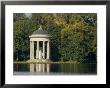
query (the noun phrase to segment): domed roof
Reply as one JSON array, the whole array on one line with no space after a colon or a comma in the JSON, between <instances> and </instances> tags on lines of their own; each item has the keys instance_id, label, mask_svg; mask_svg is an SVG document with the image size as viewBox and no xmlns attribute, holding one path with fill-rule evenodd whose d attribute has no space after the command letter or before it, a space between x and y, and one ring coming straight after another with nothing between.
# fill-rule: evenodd
<instances>
[{"instance_id":1,"label":"domed roof","mask_svg":"<svg viewBox=\"0 0 110 88\"><path fill-rule=\"evenodd\" d=\"M40 28L32 33L30 37L50 37L50 36L46 30L43 30L41 26L40 27Z\"/></svg>"}]
</instances>

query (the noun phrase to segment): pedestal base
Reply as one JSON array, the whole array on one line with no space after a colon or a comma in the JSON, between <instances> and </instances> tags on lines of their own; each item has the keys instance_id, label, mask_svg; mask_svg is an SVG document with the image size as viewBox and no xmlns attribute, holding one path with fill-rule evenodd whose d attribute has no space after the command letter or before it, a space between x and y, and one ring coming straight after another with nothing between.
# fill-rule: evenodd
<instances>
[{"instance_id":1,"label":"pedestal base","mask_svg":"<svg viewBox=\"0 0 110 88\"><path fill-rule=\"evenodd\" d=\"M48 59L31 59L26 62L38 62L36 63L41 62L50 62L50 60Z\"/></svg>"}]
</instances>

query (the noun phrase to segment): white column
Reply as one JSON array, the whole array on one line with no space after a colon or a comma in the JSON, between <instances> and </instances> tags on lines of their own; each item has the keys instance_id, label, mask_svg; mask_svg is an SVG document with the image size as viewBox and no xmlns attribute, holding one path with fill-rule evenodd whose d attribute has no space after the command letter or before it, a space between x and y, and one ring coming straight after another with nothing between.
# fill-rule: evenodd
<instances>
[{"instance_id":1,"label":"white column","mask_svg":"<svg viewBox=\"0 0 110 88\"><path fill-rule=\"evenodd\" d=\"M43 41L43 59L45 59L45 41Z\"/></svg>"},{"instance_id":2,"label":"white column","mask_svg":"<svg viewBox=\"0 0 110 88\"><path fill-rule=\"evenodd\" d=\"M30 41L30 59L34 59L34 41Z\"/></svg>"},{"instance_id":3,"label":"white column","mask_svg":"<svg viewBox=\"0 0 110 88\"><path fill-rule=\"evenodd\" d=\"M39 41L37 41L37 58L39 58Z\"/></svg>"},{"instance_id":4,"label":"white column","mask_svg":"<svg viewBox=\"0 0 110 88\"><path fill-rule=\"evenodd\" d=\"M47 59L50 59L50 45L48 40L47 45Z\"/></svg>"},{"instance_id":5,"label":"white column","mask_svg":"<svg viewBox=\"0 0 110 88\"><path fill-rule=\"evenodd\" d=\"M32 44L32 49L31 47L32 50L31 49L32 54L32 59L34 59L34 41L32 41L31 46Z\"/></svg>"},{"instance_id":6,"label":"white column","mask_svg":"<svg viewBox=\"0 0 110 88\"><path fill-rule=\"evenodd\" d=\"M30 41L30 59L32 59L32 41Z\"/></svg>"},{"instance_id":7,"label":"white column","mask_svg":"<svg viewBox=\"0 0 110 88\"><path fill-rule=\"evenodd\" d=\"M38 59L37 52L37 47L36 50L36 59Z\"/></svg>"}]
</instances>

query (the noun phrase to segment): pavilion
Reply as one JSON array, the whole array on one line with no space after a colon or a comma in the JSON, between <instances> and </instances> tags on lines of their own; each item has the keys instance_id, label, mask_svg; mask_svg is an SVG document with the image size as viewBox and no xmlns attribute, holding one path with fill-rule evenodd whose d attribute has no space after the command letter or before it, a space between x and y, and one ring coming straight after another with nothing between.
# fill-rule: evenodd
<instances>
[{"instance_id":1,"label":"pavilion","mask_svg":"<svg viewBox=\"0 0 110 88\"><path fill-rule=\"evenodd\" d=\"M46 30L43 30L41 26L40 26L38 30L36 30L29 36L30 40L30 60L32 60L36 61L37 60L38 61L43 59L44 60L49 60L50 58L50 36Z\"/></svg>"}]
</instances>

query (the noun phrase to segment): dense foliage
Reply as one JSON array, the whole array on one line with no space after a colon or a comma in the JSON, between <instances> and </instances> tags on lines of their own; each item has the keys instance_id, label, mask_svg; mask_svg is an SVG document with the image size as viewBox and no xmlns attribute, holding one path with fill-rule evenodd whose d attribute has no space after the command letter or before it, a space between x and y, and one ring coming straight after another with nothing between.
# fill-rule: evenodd
<instances>
[{"instance_id":1,"label":"dense foliage","mask_svg":"<svg viewBox=\"0 0 110 88\"><path fill-rule=\"evenodd\" d=\"M30 36L32 32L38 29L41 24L44 30L47 30L52 37L51 38L51 59L55 61L57 60L64 61L87 61L92 62L96 61L97 44L97 14L95 13L42 13L34 13L29 15L21 13L15 13L14 16L14 60L25 60L29 59L29 50L30 46L29 41L29 34Z\"/></svg>"}]
</instances>

